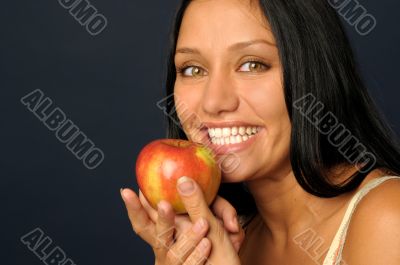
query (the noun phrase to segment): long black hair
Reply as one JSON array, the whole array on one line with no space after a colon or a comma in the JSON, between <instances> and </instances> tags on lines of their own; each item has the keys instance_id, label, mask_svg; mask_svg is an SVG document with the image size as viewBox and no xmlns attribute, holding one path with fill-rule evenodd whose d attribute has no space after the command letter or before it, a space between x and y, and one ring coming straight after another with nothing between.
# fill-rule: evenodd
<instances>
[{"instance_id":1,"label":"long black hair","mask_svg":"<svg viewBox=\"0 0 400 265\"><path fill-rule=\"evenodd\" d=\"M396 175L400 173L400 148L395 134L385 120L370 97L357 71L352 50L337 13L326 0L259 0L259 5L269 23L276 41L282 66L285 101L292 127L290 149L290 158L294 176L305 191L320 197L333 197L352 190L359 186L367 174L357 172L340 185L332 183L327 177L327 171L334 166L342 164L352 164L328 139L326 134L312 124L308 118L294 107L294 102L310 93L314 99L324 105L324 109L329 110L352 136L366 147L362 150L352 150L354 157L361 157L366 150L372 154L374 159L369 161L376 167L381 167ZM191 1L183 0L178 7L171 33L167 65L166 88L167 95L173 94L176 75L174 57L179 30L185 10ZM220 193L233 203L240 214L249 214L256 209L253 199L241 184L221 184ZM173 96L168 98L167 111L170 115L168 122L168 138L187 139L180 127L174 122L178 120L174 108ZM324 114L315 109L311 109L311 115L320 120Z\"/></svg>"}]
</instances>

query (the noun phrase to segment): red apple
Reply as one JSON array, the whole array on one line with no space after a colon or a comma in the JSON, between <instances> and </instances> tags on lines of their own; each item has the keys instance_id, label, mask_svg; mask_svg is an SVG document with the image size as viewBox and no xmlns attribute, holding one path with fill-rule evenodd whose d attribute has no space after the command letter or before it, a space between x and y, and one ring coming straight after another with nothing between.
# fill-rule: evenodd
<instances>
[{"instance_id":1,"label":"red apple","mask_svg":"<svg viewBox=\"0 0 400 265\"><path fill-rule=\"evenodd\" d=\"M160 139L152 142L145 146L140 152L136 162L136 176L139 187L145 197L154 209L157 209L157 205L161 200L165 200L169 202L177 214L186 213L185 208L176 189L177 181L180 177L185 176L192 178L199 185L202 190L208 205L213 201L218 191L221 180L221 173L218 165L215 160L213 155L209 149L200 144L184 140L174 139Z\"/></svg>"}]
</instances>

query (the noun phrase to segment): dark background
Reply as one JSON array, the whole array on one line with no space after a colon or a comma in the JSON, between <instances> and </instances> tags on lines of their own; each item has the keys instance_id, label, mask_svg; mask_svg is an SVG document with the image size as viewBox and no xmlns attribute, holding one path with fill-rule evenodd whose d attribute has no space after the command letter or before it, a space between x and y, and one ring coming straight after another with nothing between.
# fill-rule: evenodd
<instances>
[{"instance_id":1,"label":"dark background","mask_svg":"<svg viewBox=\"0 0 400 265\"><path fill-rule=\"evenodd\" d=\"M119 192L120 187L129 187L137 189L134 172L135 159L141 147L152 139L164 137L165 125L163 114L155 105L163 96L163 73L168 37L168 30L177 1L147 1L124 0L114 1L94 0L90 2L108 19L108 26L100 35L92 36L55 0L25 1L3 1L0 10L1 47L0 68L1 106L1 153L0 157L1 181L1 208L0 263L6 265L44 264L20 241L20 237L38 227L78 265L135 264L140 265L153 264L151 249L132 232ZM398 115L400 43L398 16L400 2L393 0L361 0L361 4L377 19L377 27L367 36L359 36L354 28L345 23L362 71L363 76L375 100L396 132L400 133L400 119ZM36 89L40 89L105 153L105 160L97 169L89 170L31 113L20 101L21 97Z\"/></svg>"}]
</instances>

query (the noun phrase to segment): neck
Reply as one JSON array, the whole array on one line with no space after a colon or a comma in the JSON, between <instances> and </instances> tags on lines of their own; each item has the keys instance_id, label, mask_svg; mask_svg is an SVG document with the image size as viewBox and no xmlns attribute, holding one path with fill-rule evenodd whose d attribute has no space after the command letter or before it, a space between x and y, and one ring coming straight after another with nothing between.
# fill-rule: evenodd
<instances>
[{"instance_id":1,"label":"neck","mask_svg":"<svg viewBox=\"0 0 400 265\"><path fill-rule=\"evenodd\" d=\"M248 188L255 200L258 209L258 213L263 223L262 227L276 244L286 245L288 241L295 236L309 228L314 227L328 218L336 211L347 202L347 196L339 196L332 198L323 198L315 196L305 191L298 183L290 168L287 172L271 177L266 177L253 180L247 182ZM340 173L344 173L343 169Z\"/></svg>"}]
</instances>

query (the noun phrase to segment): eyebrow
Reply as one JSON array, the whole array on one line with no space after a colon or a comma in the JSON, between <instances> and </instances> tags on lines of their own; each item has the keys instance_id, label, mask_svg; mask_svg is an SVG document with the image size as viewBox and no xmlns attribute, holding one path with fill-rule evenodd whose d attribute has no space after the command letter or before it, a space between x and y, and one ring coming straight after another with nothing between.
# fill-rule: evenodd
<instances>
[{"instance_id":1,"label":"eyebrow","mask_svg":"<svg viewBox=\"0 0 400 265\"><path fill-rule=\"evenodd\" d=\"M266 44L270 46L276 46L275 44L268 41L264 39L258 39L254 40L242 42L239 42L232 45L228 48L229 51L233 51L245 48L249 46L257 44L262 43ZM200 54L200 51L197 49L195 48L183 47L181 48L177 48L175 53L183 53L196 54Z\"/></svg>"}]
</instances>

